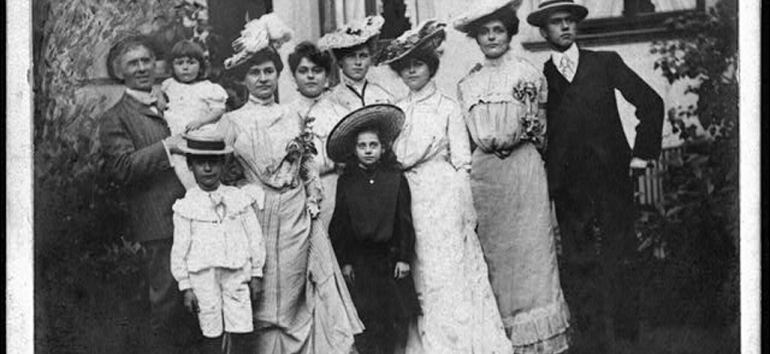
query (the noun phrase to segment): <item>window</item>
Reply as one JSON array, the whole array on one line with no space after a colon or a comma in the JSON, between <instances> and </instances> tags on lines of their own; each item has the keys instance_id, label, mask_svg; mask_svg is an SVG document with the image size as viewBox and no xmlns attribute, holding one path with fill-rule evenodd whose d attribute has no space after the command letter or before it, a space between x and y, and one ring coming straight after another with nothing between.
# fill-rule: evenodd
<instances>
[{"instance_id":1,"label":"window","mask_svg":"<svg viewBox=\"0 0 770 354\"><path fill-rule=\"evenodd\" d=\"M589 10L588 18L579 24L578 42L586 44L608 44L620 42L645 41L663 38L678 34L667 26L667 21L678 16L697 13L705 11L705 0L585 0L584 4ZM529 40L523 43L524 47L531 50L545 49L548 45L538 36L530 36ZM535 3L532 8L538 8Z\"/></svg>"}]
</instances>

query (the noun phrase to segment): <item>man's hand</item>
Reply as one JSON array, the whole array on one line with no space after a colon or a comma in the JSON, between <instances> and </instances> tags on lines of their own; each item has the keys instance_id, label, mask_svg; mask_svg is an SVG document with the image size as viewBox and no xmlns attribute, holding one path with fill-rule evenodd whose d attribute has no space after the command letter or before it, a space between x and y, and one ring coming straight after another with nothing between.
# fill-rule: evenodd
<instances>
[{"instance_id":1,"label":"man's hand","mask_svg":"<svg viewBox=\"0 0 770 354\"><path fill-rule=\"evenodd\" d=\"M402 262L397 262L394 271L394 278L397 279L402 279L406 277L409 274L410 270L410 266L408 263Z\"/></svg>"},{"instance_id":2,"label":"man's hand","mask_svg":"<svg viewBox=\"0 0 770 354\"><path fill-rule=\"evenodd\" d=\"M163 141L165 145L169 150L173 154L183 154L181 147L185 145L186 143L184 139L180 134L170 136Z\"/></svg>"},{"instance_id":3,"label":"man's hand","mask_svg":"<svg viewBox=\"0 0 770 354\"><path fill-rule=\"evenodd\" d=\"M197 298L194 293L192 289L188 289L186 290L185 290L183 295L184 299L184 305L187 309L189 311L194 314L196 314L200 311Z\"/></svg>"},{"instance_id":4,"label":"man's hand","mask_svg":"<svg viewBox=\"0 0 770 354\"><path fill-rule=\"evenodd\" d=\"M342 274L346 281L352 284L355 282L355 277L352 265L348 264L342 267Z\"/></svg>"},{"instance_id":5,"label":"man's hand","mask_svg":"<svg viewBox=\"0 0 770 354\"><path fill-rule=\"evenodd\" d=\"M251 297L252 301L256 301L261 298L263 291L263 282L262 278L256 277L252 277L250 283L249 281L249 286L251 294Z\"/></svg>"}]
</instances>

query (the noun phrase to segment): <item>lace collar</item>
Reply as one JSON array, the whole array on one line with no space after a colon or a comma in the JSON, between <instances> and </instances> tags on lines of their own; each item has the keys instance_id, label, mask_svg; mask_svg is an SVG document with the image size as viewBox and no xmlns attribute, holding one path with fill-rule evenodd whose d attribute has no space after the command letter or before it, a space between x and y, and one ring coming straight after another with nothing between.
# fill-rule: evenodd
<instances>
[{"instance_id":1,"label":"lace collar","mask_svg":"<svg viewBox=\"0 0 770 354\"><path fill-rule=\"evenodd\" d=\"M420 102L432 97L437 90L434 80L432 78L425 86L418 91L414 92L415 91L410 91L408 98L408 102Z\"/></svg>"},{"instance_id":2,"label":"lace collar","mask_svg":"<svg viewBox=\"0 0 770 354\"><path fill-rule=\"evenodd\" d=\"M269 106L275 104L275 96L273 95L266 99L262 99L250 94L249 97L249 102L256 105L265 106Z\"/></svg>"}]
</instances>

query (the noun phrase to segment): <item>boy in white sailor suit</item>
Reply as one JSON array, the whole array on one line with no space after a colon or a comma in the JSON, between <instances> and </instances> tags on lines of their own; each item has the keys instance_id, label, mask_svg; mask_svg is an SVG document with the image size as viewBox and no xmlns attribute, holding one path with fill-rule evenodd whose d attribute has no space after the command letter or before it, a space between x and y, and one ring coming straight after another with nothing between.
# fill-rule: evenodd
<instances>
[{"instance_id":1,"label":"boy in white sailor suit","mask_svg":"<svg viewBox=\"0 0 770 354\"><path fill-rule=\"evenodd\" d=\"M211 129L201 129L185 135L186 145L181 148L187 158L187 163L195 178L197 185L186 192L185 197L177 200L173 206L174 233L171 254L171 271L184 295L184 303L188 310L197 314L200 326L206 341L204 347L206 353L222 353L222 332L231 333L233 353L248 353L249 333L253 332L252 301L259 299L262 291L262 280L265 257L265 246L255 208L261 208L263 190L253 186L242 189L221 184L220 179L227 154L232 153L232 148L226 145L221 137L214 136Z\"/></svg>"}]
</instances>

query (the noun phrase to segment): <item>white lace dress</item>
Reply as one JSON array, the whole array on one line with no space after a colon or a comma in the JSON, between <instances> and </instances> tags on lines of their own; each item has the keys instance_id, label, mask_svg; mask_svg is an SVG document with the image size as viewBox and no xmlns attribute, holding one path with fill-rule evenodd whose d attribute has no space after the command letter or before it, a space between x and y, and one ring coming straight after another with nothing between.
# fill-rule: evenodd
<instances>
[{"instance_id":1,"label":"white lace dress","mask_svg":"<svg viewBox=\"0 0 770 354\"><path fill-rule=\"evenodd\" d=\"M486 266L477 236L474 231L475 215L471 199L468 172L471 160L469 140L458 103L437 92L432 81L421 91L412 93L397 105L406 112L405 128L394 144L394 150L404 170L412 195L412 210L416 239L415 249L416 257L412 265L416 288L423 312L411 330L406 344L406 353L488 353L512 353L511 346L505 335L504 329L488 279Z\"/></svg>"}]
</instances>

